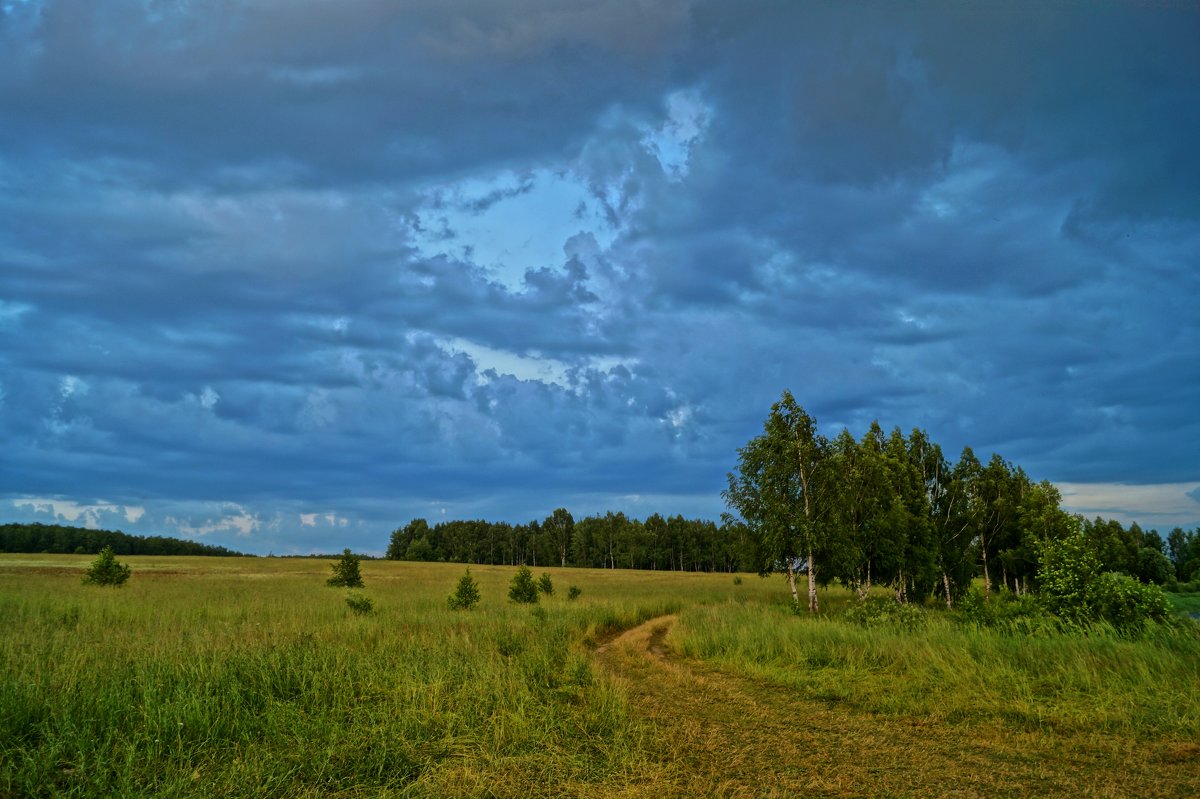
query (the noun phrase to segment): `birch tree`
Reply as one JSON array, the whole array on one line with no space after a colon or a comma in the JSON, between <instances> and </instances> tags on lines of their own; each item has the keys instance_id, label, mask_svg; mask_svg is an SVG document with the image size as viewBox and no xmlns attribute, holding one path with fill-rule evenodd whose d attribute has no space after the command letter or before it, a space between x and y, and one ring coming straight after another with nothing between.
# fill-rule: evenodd
<instances>
[{"instance_id":1,"label":"birch tree","mask_svg":"<svg viewBox=\"0 0 1200 799\"><path fill-rule=\"evenodd\" d=\"M816 589L818 569L817 558L824 544L823 526L830 509L834 483L830 478L830 444L818 433L815 419L799 406L790 392L786 391L773 407L764 425L764 432L739 450L738 471L728 475L728 488L722 493L727 505L738 513L758 542L763 561L759 566L762 573L781 570L786 574L794 603L799 607L799 597L796 581L796 565L802 558L807 564L809 612L818 611Z\"/></svg>"}]
</instances>

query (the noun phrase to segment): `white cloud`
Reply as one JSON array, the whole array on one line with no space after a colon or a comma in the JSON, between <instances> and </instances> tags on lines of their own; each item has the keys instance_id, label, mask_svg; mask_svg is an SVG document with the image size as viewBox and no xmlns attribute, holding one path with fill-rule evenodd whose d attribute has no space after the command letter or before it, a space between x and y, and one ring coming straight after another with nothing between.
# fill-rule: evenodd
<instances>
[{"instance_id":1,"label":"white cloud","mask_svg":"<svg viewBox=\"0 0 1200 799\"><path fill-rule=\"evenodd\" d=\"M220 400L220 395L210 386L206 385L199 397L199 401L202 407L211 410Z\"/></svg>"},{"instance_id":2,"label":"white cloud","mask_svg":"<svg viewBox=\"0 0 1200 799\"><path fill-rule=\"evenodd\" d=\"M260 521L242 506L234 503L226 503L221 507L227 511L234 511L215 518L209 518L198 524L194 524L189 520L182 519L172 516L165 517L166 523L177 527L180 533L187 536L202 537L214 532L232 532L241 537L248 536L261 526Z\"/></svg>"},{"instance_id":3,"label":"white cloud","mask_svg":"<svg viewBox=\"0 0 1200 799\"><path fill-rule=\"evenodd\" d=\"M1090 517L1114 518L1124 524L1135 522L1146 528L1168 529L1178 526L1190 528L1200 520L1200 503L1189 494L1200 489L1200 482L1170 483L1138 485L1115 483L1056 483L1062 494L1064 509Z\"/></svg>"},{"instance_id":4,"label":"white cloud","mask_svg":"<svg viewBox=\"0 0 1200 799\"><path fill-rule=\"evenodd\" d=\"M96 503L81 503L70 500L36 497L22 497L11 501L14 508L27 510L36 514L50 516L55 522L66 522L94 529L109 526L117 526L122 518L131 523L135 523L145 514L145 508L140 506L122 505L100 501Z\"/></svg>"},{"instance_id":5,"label":"white cloud","mask_svg":"<svg viewBox=\"0 0 1200 799\"><path fill-rule=\"evenodd\" d=\"M340 516L333 512L327 512L323 514L319 513L303 513L299 514L300 524L305 527L316 527L322 522L331 527L347 527L350 520L346 517Z\"/></svg>"}]
</instances>

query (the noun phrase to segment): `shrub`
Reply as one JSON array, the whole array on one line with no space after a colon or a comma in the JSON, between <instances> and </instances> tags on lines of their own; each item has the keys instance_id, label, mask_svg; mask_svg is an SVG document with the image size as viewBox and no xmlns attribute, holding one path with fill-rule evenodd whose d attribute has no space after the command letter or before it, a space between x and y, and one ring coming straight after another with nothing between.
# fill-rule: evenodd
<instances>
[{"instance_id":1,"label":"shrub","mask_svg":"<svg viewBox=\"0 0 1200 799\"><path fill-rule=\"evenodd\" d=\"M543 573L537 582L537 587L539 592L548 596L553 595L554 591L554 588L551 577L548 573Z\"/></svg>"},{"instance_id":2,"label":"shrub","mask_svg":"<svg viewBox=\"0 0 1200 799\"><path fill-rule=\"evenodd\" d=\"M1096 618L1096 611L1093 594L1094 585L1100 574L1100 562L1083 533L1078 531L1073 534L1057 540L1052 539L1042 542L1039 547L1040 565L1037 575L1040 599L1046 609L1070 624L1083 626Z\"/></svg>"},{"instance_id":3,"label":"shrub","mask_svg":"<svg viewBox=\"0 0 1200 799\"><path fill-rule=\"evenodd\" d=\"M954 615L959 622L980 627L996 628L1011 633L1041 635L1053 635L1062 631L1063 625L1059 618L1051 614L1036 598L1029 596L1020 596L1007 592L997 592L989 602L977 586L971 586L955 604Z\"/></svg>"},{"instance_id":4,"label":"shrub","mask_svg":"<svg viewBox=\"0 0 1200 799\"><path fill-rule=\"evenodd\" d=\"M359 568L360 557L353 554L347 547L339 559L332 566L333 574L327 581L327 585L336 587L359 588L363 587L363 582Z\"/></svg>"},{"instance_id":5,"label":"shrub","mask_svg":"<svg viewBox=\"0 0 1200 799\"><path fill-rule=\"evenodd\" d=\"M83 583L119 587L129 578L131 571L129 566L120 563L116 560L111 546L105 546L91 565L83 577Z\"/></svg>"},{"instance_id":6,"label":"shrub","mask_svg":"<svg viewBox=\"0 0 1200 799\"><path fill-rule=\"evenodd\" d=\"M1128 575L1116 573L1105 573L1097 580L1094 591L1094 602L1098 616L1106 621L1123 634L1137 634L1144 629L1148 621L1163 622L1169 617L1171 606L1161 589L1155 585L1142 583Z\"/></svg>"},{"instance_id":7,"label":"shrub","mask_svg":"<svg viewBox=\"0 0 1200 799\"><path fill-rule=\"evenodd\" d=\"M741 585L743 581L741 575L735 575L733 578L733 584L736 586Z\"/></svg>"},{"instance_id":8,"label":"shrub","mask_svg":"<svg viewBox=\"0 0 1200 799\"><path fill-rule=\"evenodd\" d=\"M578 586L572 585L568 587L567 598L569 600L575 600L582 594L582 590Z\"/></svg>"},{"instance_id":9,"label":"shrub","mask_svg":"<svg viewBox=\"0 0 1200 799\"><path fill-rule=\"evenodd\" d=\"M457 584L456 590L448 599L448 607L453 610L468 610L474 607L480 600L481 596L477 581L472 577L468 568Z\"/></svg>"},{"instance_id":10,"label":"shrub","mask_svg":"<svg viewBox=\"0 0 1200 799\"><path fill-rule=\"evenodd\" d=\"M1130 635L1140 633L1149 621L1164 621L1169 617L1170 605L1162 591L1157 585L1142 583L1129 575L1099 572L1100 564L1082 534L1078 532L1065 538L1045 542L1040 546L1041 566L1038 576L1040 587L1040 600L1046 608L1072 626L1085 627L1095 621L1107 622L1121 633Z\"/></svg>"},{"instance_id":11,"label":"shrub","mask_svg":"<svg viewBox=\"0 0 1200 799\"><path fill-rule=\"evenodd\" d=\"M538 590L530 570L527 566L522 565L510 583L508 594L511 601L519 603L538 603Z\"/></svg>"},{"instance_id":12,"label":"shrub","mask_svg":"<svg viewBox=\"0 0 1200 799\"><path fill-rule=\"evenodd\" d=\"M925 617L921 610L915 606L907 603L901 603L886 597L872 597L847 608L844 614L846 619L866 627L891 626L911 630L919 627L925 622Z\"/></svg>"},{"instance_id":13,"label":"shrub","mask_svg":"<svg viewBox=\"0 0 1200 799\"><path fill-rule=\"evenodd\" d=\"M346 605L355 613L361 615L368 615L374 612L374 606L372 601L368 596L352 592L346 596Z\"/></svg>"}]
</instances>

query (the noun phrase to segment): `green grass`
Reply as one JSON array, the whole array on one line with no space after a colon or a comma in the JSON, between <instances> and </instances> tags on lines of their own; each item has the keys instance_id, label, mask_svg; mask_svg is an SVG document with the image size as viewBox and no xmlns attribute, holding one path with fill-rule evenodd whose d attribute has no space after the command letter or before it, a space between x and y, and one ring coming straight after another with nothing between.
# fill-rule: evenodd
<instances>
[{"instance_id":1,"label":"green grass","mask_svg":"<svg viewBox=\"0 0 1200 799\"><path fill-rule=\"evenodd\" d=\"M1167 593L1167 596L1172 606L1173 611L1178 614L1196 617L1200 616L1200 593Z\"/></svg>"},{"instance_id":2,"label":"green grass","mask_svg":"<svg viewBox=\"0 0 1200 799\"><path fill-rule=\"evenodd\" d=\"M472 611L450 611L446 604L464 566L363 561L362 573L374 613L357 615L346 605L346 590L325 587L331 560L128 557L134 576L119 590L80 584L89 556L0 555L0 797L202 797L685 796L655 781L667 762L685 757L631 698L631 686L600 671L589 649L615 632L669 612L680 616L667 641L684 658L784 695L839 707L854 724L880 733L918 717L957 729L983 723L1014 735L1033 730L1069 736L1089 728L1193 759L1200 754L1171 742L1200 740L1200 650L1195 635L1153 635L1136 642L1103 635L1032 639L958 627L939 615L914 632L792 616L781 581L732 576L547 568L559 590L532 609L506 601L513 568L472 566L483 601ZM846 592L822 592L823 608L835 614L852 601ZM583 596L567 600L567 585L579 585Z\"/></svg>"},{"instance_id":3,"label":"green grass","mask_svg":"<svg viewBox=\"0 0 1200 799\"><path fill-rule=\"evenodd\" d=\"M512 787L510 795L555 794L557 785L602 783L621 774L641 733L610 685L595 678L583 642L695 601L719 601L738 592L727 577L548 570L559 582L581 585L581 599L543 598L537 611L505 601L512 568L474 567L484 599L472 612L450 612L445 603L463 569L458 565L363 562L362 573L377 612L358 616L345 605L346 590L325 587L329 561L128 557L134 575L124 588L105 589L79 584L88 557L4 555L0 566L0 796L295 796L454 795L465 774Z\"/></svg>"},{"instance_id":4,"label":"green grass","mask_svg":"<svg viewBox=\"0 0 1200 799\"><path fill-rule=\"evenodd\" d=\"M918 717L938 723L1000 722L1013 729L1103 732L1150 738L1166 736L1200 739L1200 635L1155 629L1142 639L1127 640L1104 628L1085 635L1023 636L960 625L941 613L932 613L916 628L852 625L833 617L797 619L780 609L740 606L708 606L686 608L669 641L677 651L734 673L791 689L801 695L888 717Z\"/></svg>"}]
</instances>

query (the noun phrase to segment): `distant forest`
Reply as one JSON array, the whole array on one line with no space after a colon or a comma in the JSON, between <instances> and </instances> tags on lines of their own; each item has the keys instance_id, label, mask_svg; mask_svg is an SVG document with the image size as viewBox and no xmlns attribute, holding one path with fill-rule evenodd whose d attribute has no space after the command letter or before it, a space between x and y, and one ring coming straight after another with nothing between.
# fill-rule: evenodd
<instances>
[{"instance_id":1,"label":"distant forest","mask_svg":"<svg viewBox=\"0 0 1200 799\"><path fill-rule=\"evenodd\" d=\"M385 558L395 560L473 563L480 564L644 569L649 570L755 572L765 569L761 548L743 523L727 519L719 525L711 521L655 514L642 521L614 511L575 520L570 512L561 507L545 520L516 525L482 520L450 520L431 525L421 517L392 532ZM1200 576L1200 531L1173 530L1165 541L1156 530L1144 531L1135 523L1127 527L1114 520L1080 519L1082 531L1099 554L1103 569L1134 575L1145 582L1166 583L1175 578L1183 582ZM998 550L1000 585L1011 581L1018 544ZM982 574L982 552L976 537L967 560L970 577ZM1022 481L1023 473L1008 473L1026 492L1036 486ZM1047 492L1047 483L1036 487Z\"/></svg>"},{"instance_id":2,"label":"distant forest","mask_svg":"<svg viewBox=\"0 0 1200 799\"><path fill-rule=\"evenodd\" d=\"M758 570L756 551L744 525L727 521L719 525L711 521L655 514L643 520L633 519L617 511L576 520L568 510L560 507L544 520L520 524L479 520L451 520L431 525L420 517L393 532L385 557L393 560L461 562L465 563L604 568L630 568L651 570L744 572Z\"/></svg>"},{"instance_id":3,"label":"distant forest","mask_svg":"<svg viewBox=\"0 0 1200 799\"><path fill-rule=\"evenodd\" d=\"M0 552L21 553L96 554L106 546L110 546L116 555L188 555L234 557L246 557L246 555L223 547L201 544L192 541L160 536L135 536L123 532L36 523L25 524L12 523L0 525Z\"/></svg>"}]
</instances>

